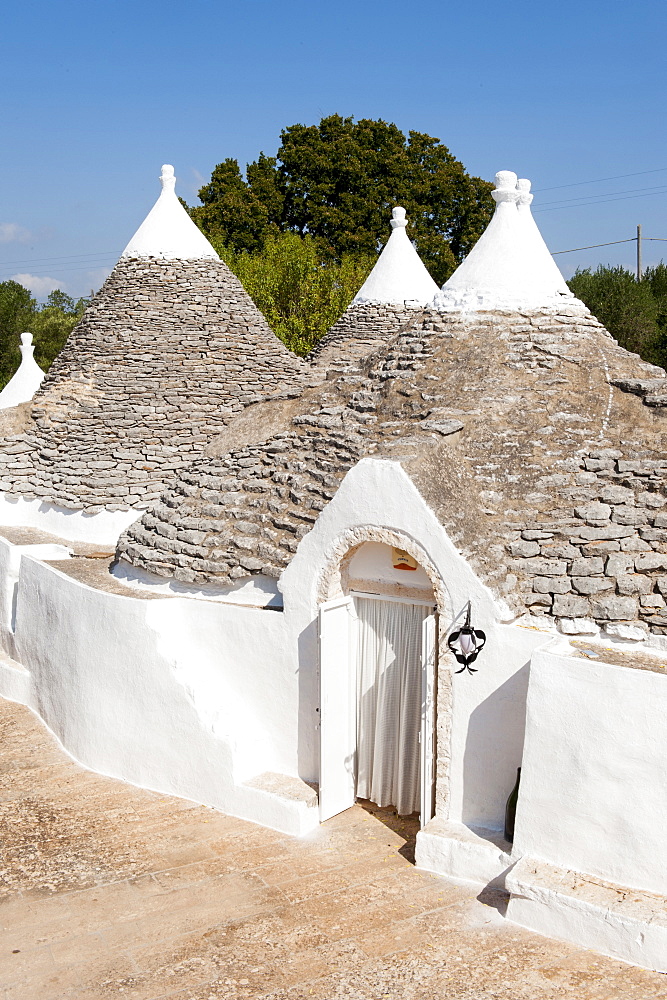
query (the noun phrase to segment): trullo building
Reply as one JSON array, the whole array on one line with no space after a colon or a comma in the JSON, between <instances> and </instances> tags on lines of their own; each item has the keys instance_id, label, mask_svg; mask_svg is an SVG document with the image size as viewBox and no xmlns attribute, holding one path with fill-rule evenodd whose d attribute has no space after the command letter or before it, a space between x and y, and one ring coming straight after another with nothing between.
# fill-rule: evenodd
<instances>
[{"instance_id":1,"label":"trullo building","mask_svg":"<svg viewBox=\"0 0 667 1000\"><path fill-rule=\"evenodd\" d=\"M20 421L9 412L0 423L0 434L6 433L4 454L0 456L0 488L7 498L0 519L3 523L33 524L69 538L113 543L120 530L152 503L232 415L257 398L295 395L306 377L306 365L288 351L275 335L233 274L191 220L176 196L173 167L162 167L160 197L76 327Z\"/></svg>"},{"instance_id":2,"label":"trullo building","mask_svg":"<svg viewBox=\"0 0 667 1000\"><path fill-rule=\"evenodd\" d=\"M22 512L2 533L3 643L12 660L1 665L2 691L32 706L80 761L109 775L194 799L298 836L363 796L421 816L416 863L443 875L508 886L510 920L655 969L667 970L667 850L664 839L667 688L667 507L664 435L665 373L623 350L566 287L531 217L529 184L503 171L497 176L495 217L471 254L433 299L408 242L397 245L405 270L386 249L368 283L377 329L396 308L396 329L337 362L334 331L307 377L302 363L284 358L291 380L271 398L264 382L226 410L218 432L208 422L188 464L178 460L155 503L149 489L119 527L116 551L107 558L53 536L52 508L64 494L18 504L23 475L5 476L6 508ZM67 415L71 439L53 430L54 450L31 430L13 436L21 467L40 468L42 453L63 448L61 475L75 497L86 469L69 462L66 445L103 405L103 394L86 403L85 340L77 331L32 404L40 434L60 378L80 394L79 407ZM197 328L200 299L185 282L170 302L184 328ZM503 840L504 806L520 765L522 773L513 846ZM484 648L467 665L459 632L468 618ZM211 348L210 364L224 364L227 339ZM150 423L150 410L133 414L139 438ZM112 326L97 357L115 348ZM262 326L269 358L281 354ZM129 352L131 327L118 324ZM340 341L355 341L352 321Z\"/></svg>"}]
</instances>

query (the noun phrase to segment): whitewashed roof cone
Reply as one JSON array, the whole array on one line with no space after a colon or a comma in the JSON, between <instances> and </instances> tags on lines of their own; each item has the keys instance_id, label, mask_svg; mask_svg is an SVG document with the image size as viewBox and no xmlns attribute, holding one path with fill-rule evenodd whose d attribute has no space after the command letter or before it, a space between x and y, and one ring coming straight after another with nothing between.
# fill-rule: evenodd
<instances>
[{"instance_id":1,"label":"whitewashed roof cone","mask_svg":"<svg viewBox=\"0 0 667 1000\"><path fill-rule=\"evenodd\" d=\"M34 347L32 343L32 334L24 331L21 335L21 342L20 349L22 357L20 366L9 382L0 393L0 410L7 409L31 400L43 381L45 374L34 359Z\"/></svg>"},{"instance_id":2,"label":"whitewashed roof cone","mask_svg":"<svg viewBox=\"0 0 667 1000\"><path fill-rule=\"evenodd\" d=\"M183 260L220 259L213 247L192 220L179 201L175 191L176 180L173 165L164 164L160 178L162 190L156 203L123 252L121 258L153 258L169 260Z\"/></svg>"},{"instance_id":3,"label":"whitewashed roof cone","mask_svg":"<svg viewBox=\"0 0 667 1000\"><path fill-rule=\"evenodd\" d=\"M492 193L497 206L489 225L469 254L435 297L434 306L442 310L525 310L569 306L583 310L587 309L570 291L546 245L532 216L530 205L534 196L530 193L530 181L518 178L512 171L501 171L495 176L496 188Z\"/></svg>"},{"instance_id":4,"label":"whitewashed roof cone","mask_svg":"<svg viewBox=\"0 0 667 1000\"><path fill-rule=\"evenodd\" d=\"M392 232L374 268L353 300L353 305L370 302L384 304L401 304L405 303L423 306L432 301L433 297L438 291L438 286L430 275L406 233L407 222L405 208L395 207L392 211L391 227Z\"/></svg>"}]
</instances>

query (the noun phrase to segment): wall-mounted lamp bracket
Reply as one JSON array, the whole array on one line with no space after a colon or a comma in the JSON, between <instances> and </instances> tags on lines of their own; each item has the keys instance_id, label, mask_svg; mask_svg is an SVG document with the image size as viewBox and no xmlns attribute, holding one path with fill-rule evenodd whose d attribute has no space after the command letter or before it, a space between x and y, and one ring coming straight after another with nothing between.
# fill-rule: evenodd
<instances>
[{"instance_id":1,"label":"wall-mounted lamp bracket","mask_svg":"<svg viewBox=\"0 0 667 1000\"><path fill-rule=\"evenodd\" d=\"M465 624L461 629L451 633L447 640L447 644L457 661L464 665L458 670L454 672L458 674L467 670L470 674L477 672L477 668L470 667L486 643L486 634L481 630L473 628L471 624L471 602L468 601L467 611Z\"/></svg>"}]
</instances>

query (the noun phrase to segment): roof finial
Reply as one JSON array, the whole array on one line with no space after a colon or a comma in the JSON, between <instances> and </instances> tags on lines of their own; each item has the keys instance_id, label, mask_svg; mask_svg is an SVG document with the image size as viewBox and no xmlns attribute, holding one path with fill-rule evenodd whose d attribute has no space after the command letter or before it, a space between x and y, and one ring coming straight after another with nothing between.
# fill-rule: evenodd
<instances>
[{"instance_id":1,"label":"roof finial","mask_svg":"<svg viewBox=\"0 0 667 1000\"><path fill-rule=\"evenodd\" d=\"M173 165L163 164L161 170L160 181L163 188L153 208L126 247L122 255L123 258L152 258L168 260L197 260L210 259L219 260L217 253L201 231L197 227L175 194L176 179Z\"/></svg>"},{"instance_id":2,"label":"roof finial","mask_svg":"<svg viewBox=\"0 0 667 1000\"><path fill-rule=\"evenodd\" d=\"M492 196L496 203L509 202L517 203L519 195L516 189L517 183L517 174L511 171L499 171L495 176L496 189L492 192Z\"/></svg>"},{"instance_id":3,"label":"roof finial","mask_svg":"<svg viewBox=\"0 0 667 1000\"><path fill-rule=\"evenodd\" d=\"M175 188L176 179L173 165L167 164L163 164L161 170L160 180L163 190L169 191L173 191Z\"/></svg>"},{"instance_id":4,"label":"roof finial","mask_svg":"<svg viewBox=\"0 0 667 1000\"><path fill-rule=\"evenodd\" d=\"M516 186L519 193L518 202L519 207L526 206L530 206L533 200L534 195L530 193L531 181L527 179L518 179Z\"/></svg>"},{"instance_id":5,"label":"roof finial","mask_svg":"<svg viewBox=\"0 0 667 1000\"><path fill-rule=\"evenodd\" d=\"M392 209L392 214L391 225L392 229L407 227L406 211L403 207L397 206Z\"/></svg>"},{"instance_id":6,"label":"roof finial","mask_svg":"<svg viewBox=\"0 0 667 1000\"><path fill-rule=\"evenodd\" d=\"M31 332L24 332L20 334L21 344L20 349L23 356L26 353L34 354L34 347L32 346L33 336Z\"/></svg>"},{"instance_id":7,"label":"roof finial","mask_svg":"<svg viewBox=\"0 0 667 1000\"><path fill-rule=\"evenodd\" d=\"M9 382L0 393L0 410L10 408L32 399L39 387L45 375L34 359L34 352L35 348L32 342L33 337L31 332L22 332L20 336L20 349L22 357L21 364Z\"/></svg>"},{"instance_id":8,"label":"roof finial","mask_svg":"<svg viewBox=\"0 0 667 1000\"><path fill-rule=\"evenodd\" d=\"M438 291L438 287L428 272L406 232L407 221L405 208L397 206L392 209L391 232L388 240L375 266L353 300L352 305L367 303L396 304L404 305L408 303L414 307L427 305Z\"/></svg>"},{"instance_id":9,"label":"roof finial","mask_svg":"<svg viewBox=\"0 0 667 1000\"><path fill-rule=\"evenodd\" d=\"M444 285L434 301L435 307L446 311L459 310L499 310L562 309L564 304L571 310L586 311L586 307L570 291L549 252L531 214L532 197L529 180L518 178L514 172L503 170L496 174L492 196L497 204L496 210L486 229L466 258Z\"/></svg>"}]
</instances>

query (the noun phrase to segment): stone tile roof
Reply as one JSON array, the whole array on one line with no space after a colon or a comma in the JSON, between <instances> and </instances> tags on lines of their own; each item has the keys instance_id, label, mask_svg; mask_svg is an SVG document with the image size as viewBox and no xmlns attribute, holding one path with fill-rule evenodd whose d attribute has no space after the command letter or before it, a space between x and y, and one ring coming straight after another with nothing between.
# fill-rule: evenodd
<instances>
[{"instance_id":1,"label":"stone tile roof","mask_svg":"<svg viewBox=\"0 0 667 1000\"><path fill-rule=\"evenodd\" d=\"M407 220L405 210L399 206L392 209L391 234L373 269L348 308L318 343L308 356L309 361L322 369L342 371L355 366L367 355L385 346L392 337L414 323L424 309L428 309L438 289L406 233Z\"/></svg>"},{"instance_id":2,"label":"stone tile roof","mask_svg":"<svg viewBox=\"0 0 667 1000\"><path fill-rule=\"evenodd\" d=\"M343 371L351 367L355 367L368 355L383 348L395 335L411 327L426 312L422 307L402 304L358 303L354 301L345 312L310 352L307 359L320 369Z\"/></svg>"},{"instance_id":3,"label":"stone tile roof","mask_svg":"<svg viewBox=\"0 0 667 1000\"><path fill-rule=\"evenodd\" d=\"M665 455L665 416L658 399L667 393L665 373L621 349L592 315L564 306L559 310L424 314L360 367L303 394L291 419L263 441L195 462L161 501L121 536L117 555L138 568L191 583L228 585L255 572L278 577L348 471L364 455L398 460L481 578L519 614L527 611L568 619L639 623L638 627L667 632L667 512L667 459ZM636 381L652 383L646 406L628 387Z\"/></svg>"},{"instance_id":4,"label":"stone tile roof","mask_svg":"<svg viewBox=\"0 0 667 1000\"><path fill-rule=\"evenodd\" d=\"M181 260L122 257L54 362L33 401L21 432L1 413L0 490L90 512L146 507L160 496L232 416L256 398L296 395L312 376L306 363L289 352L275 336L235 276L220 259Z\"/></svg>"}]
</instances>

